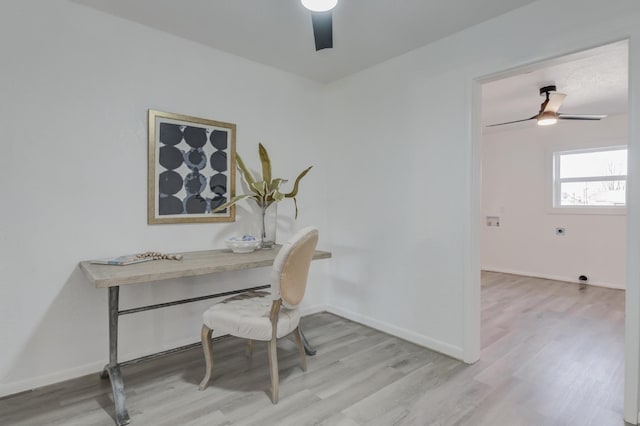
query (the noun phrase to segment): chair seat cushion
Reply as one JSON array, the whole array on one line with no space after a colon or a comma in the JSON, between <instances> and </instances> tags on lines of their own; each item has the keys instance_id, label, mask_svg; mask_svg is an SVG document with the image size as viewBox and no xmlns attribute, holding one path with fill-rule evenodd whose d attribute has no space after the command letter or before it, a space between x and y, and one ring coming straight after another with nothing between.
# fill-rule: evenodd
<instances>
[{"instance_id":1,"label":"chair seat cushion","mask_svg":"<svg viewBox=\"0 0 640 426\"><path fill-rule=\"evenodd\" d=\"M272 325L269 317L272 301L270 293L261 291L251 291L234 296L214 305L203 314L203 323L210 329L235 336L249 339L267 341L271 340L272 334ZM298 309L288 309L281 306L277 327L277 338L282 337L292 332L299 325L300 315Z\"/></svg>"}]
</instances>

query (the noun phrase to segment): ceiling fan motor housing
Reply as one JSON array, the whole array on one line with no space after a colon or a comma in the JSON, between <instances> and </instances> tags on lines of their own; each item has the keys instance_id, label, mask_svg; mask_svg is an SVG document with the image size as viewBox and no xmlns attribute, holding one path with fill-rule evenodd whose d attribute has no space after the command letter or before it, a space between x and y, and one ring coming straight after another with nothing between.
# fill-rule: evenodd
<instances>
[{"instance_id":1,"label":"ceiling fan motor housing","mask_svg":"<svg viewBox=\"0 0 640 426\"><path fill-rule=\"evenodd\" d=\"M540 96L548 96L549 93L557 91L557 89L555 85L550 85L540 88L540 91L539 89Z\"/></svg>"}]
</instances>

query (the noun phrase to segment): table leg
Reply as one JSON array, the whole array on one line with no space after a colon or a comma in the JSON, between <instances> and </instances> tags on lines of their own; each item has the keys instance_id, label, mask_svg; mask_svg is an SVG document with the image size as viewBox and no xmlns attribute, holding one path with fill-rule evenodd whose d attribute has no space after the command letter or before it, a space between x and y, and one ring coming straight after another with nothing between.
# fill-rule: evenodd
<instances>
[{"instance_id":1,"label":"table leg","mask_svg":"<svg viewBox=\"0 0 640 426\"><path fill-rule=\"evenodd\" d=\"M119 295L119 286L109 287L109 363L105 366L101 375L104 378L109 377L112 387L113 398L115 406L115 418L117 426L123 426L129 424L130 418L126 408L125 399L124 385L120 368L117 359L118 325Z\"/></svg>"},{"instance_id":2,"label":"table leg","mask_svg":"<svg viewBox=\"0 0 640 426\"><path fill-rule=\"evenodd\" d=\"M126 408L125 401L124 383L123 382L120 367L116 365L115 367L106 364L102 375L107 374L111 382L115 409L116 425L121 426L128 425L130 421L130 417Z\"/></svg>"},{"instance_id":3,"label":"table leg","mask_svg":"<svg viewBox=\"0 0 640 426\"><path fill-rule=\"evenodd\" d=\"M303 332L302 328L299 329L305 351L306 355L312 356L316 354L317 350L311 346L311 345L306 338Z\"/></svg>"}]
</instances>

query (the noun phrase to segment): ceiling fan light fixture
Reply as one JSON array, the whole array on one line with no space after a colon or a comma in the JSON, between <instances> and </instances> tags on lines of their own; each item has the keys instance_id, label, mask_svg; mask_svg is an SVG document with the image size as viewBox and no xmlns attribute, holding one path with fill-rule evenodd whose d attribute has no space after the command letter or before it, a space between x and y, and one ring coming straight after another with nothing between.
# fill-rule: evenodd
<instances>
[{"instance_id":1,"label":"ceiling fan light fixture","mask_svg":"<svg viewBox=\"0 0 640 426\"><path fill-rule=\"evenodd\" d=\"M309 10L313 12L325 12L333 9L337 4L339 0L301 0L302 5Z\"/></svg>"},{"instance_id":2,"label":"ceiling fan light fixture","mask_svg":"<svg viewBox=\"0 0 640 426\"><path fill-rule=\"evenodd\" d=\"M557 123L557 116L555 112L549 111L544 111L538 116L537 121L537 125L542 126L547 126L552 125Z\"/></svg>"},{"instance_id":3,"label":"ceiling fan light fixture","mask_svg":"<svg viewBox=\"0 0 640 426\"><path fill-rule=\"evenodd\" d=\"M556 124L559 119L566 120L596 121L607 117L607 115L597 114L567 114L558 112L564 100L567 95L562 93L556 93L556 85L551 85L540 88L540 95L545 97L545 101L541 104L539 112L531 117L523 119L487 125L486 127L493 127L528 121L535 119L538 126L547 126Z\"/></svg>"}]
</instances>

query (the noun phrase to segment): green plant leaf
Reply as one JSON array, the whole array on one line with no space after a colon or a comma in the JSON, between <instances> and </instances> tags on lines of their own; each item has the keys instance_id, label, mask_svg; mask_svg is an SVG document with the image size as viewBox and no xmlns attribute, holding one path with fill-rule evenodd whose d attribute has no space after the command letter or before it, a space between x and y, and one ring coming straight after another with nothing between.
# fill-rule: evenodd
<instances>
[{"instance_id":1,"label":"green plant leaf","mask_svg":"<svg viewBox=\"0 0 640 426\"><path fill-rule=\"evenodd\" d=\"M267 186L268 192L271 193L278 191L281 184L287 182L287 180L285 179L280 178L276 178L271 180L271 181Z\"/></svg>"},{"instance_id":2,"label":"green plant leaf","mask_svg":"<svg viewBox=\"0 0 640 426\"><path fill-rule=\"evenodd\" d=\"M243 178L248 187L251 188L251 186L255 181L255 179L250 171L246 166L240 155L236 153L236 161L237 165L241 172Z\"/></svg>"},{"instance_id":3,"label":"green plant leaf","mask_svg":"<svg viewBox=\"0 0 640 426\"><path fill-rule=\"evenodd\" d=\"M258 181L260 182L255 182L251 184L250 188L257 194L263 197L266 195L266 189L267 185L265 181Z\"/></svg>"},{"instance_id":4,"label":"green plant leaf","mask_svg":"<svg viewBox=\"0 0 640 426\"><path fill-rule=\"evenodd\" d=\"M250 195L241 195L239 196L235 196L231 198L231 200L224 204L212 210L211 213L216 213L227 208L244 199L248 197L250 197Z\"/></svg>"},{"instance_id":5,"label":"green plant leaf","mask_svg":"<svg viewBox=\"0 0 640 426\"><path fill-rule=\"evenodd\" d=\"M268 153L265 147L259 142L259 154L262 165L262 177L265 182L271 182L272 178L271 163Z\"/></svg>"},{"instance_id":6,"label":"green plant leaf","mask_svg":"<svg viewBox=\"0 0 640 426\"><path fill-rule=\"evenodd\" d=\"M306 176L313 166L311 166L301 172L295 180L292 190L288 193L284 193L280 191L280 186L288 180L280 178L272 178L271 160L265 147L259 142L259 153L262 166L262 180L258 182L244 162L239 154L236 153L236 164L242 175L244 181L253 193L233 197L230 201L214 209L212 213L218 212L233 205L238 202L246 198L252 198L261 207L265 208L275 202L281 201L285 198L293 198L295 209L295 216L296 220L298 216L297 196L300 182L303 177Z\"/></svg>"},{"instance_id":7,"label":"green plant leaf","mask_svg":"<svg viewBox=\"0 0 640 426\"><path fill-rule=\"evenodd\" d=\"M298 186L300 181L310 170L313 166L309 167L299 174L294 183L294 187L293 187L292 191L286 194L285 195L286 198L294 198L294 201L297 195L298 191Z\"/></svg>"}]
</instances>

